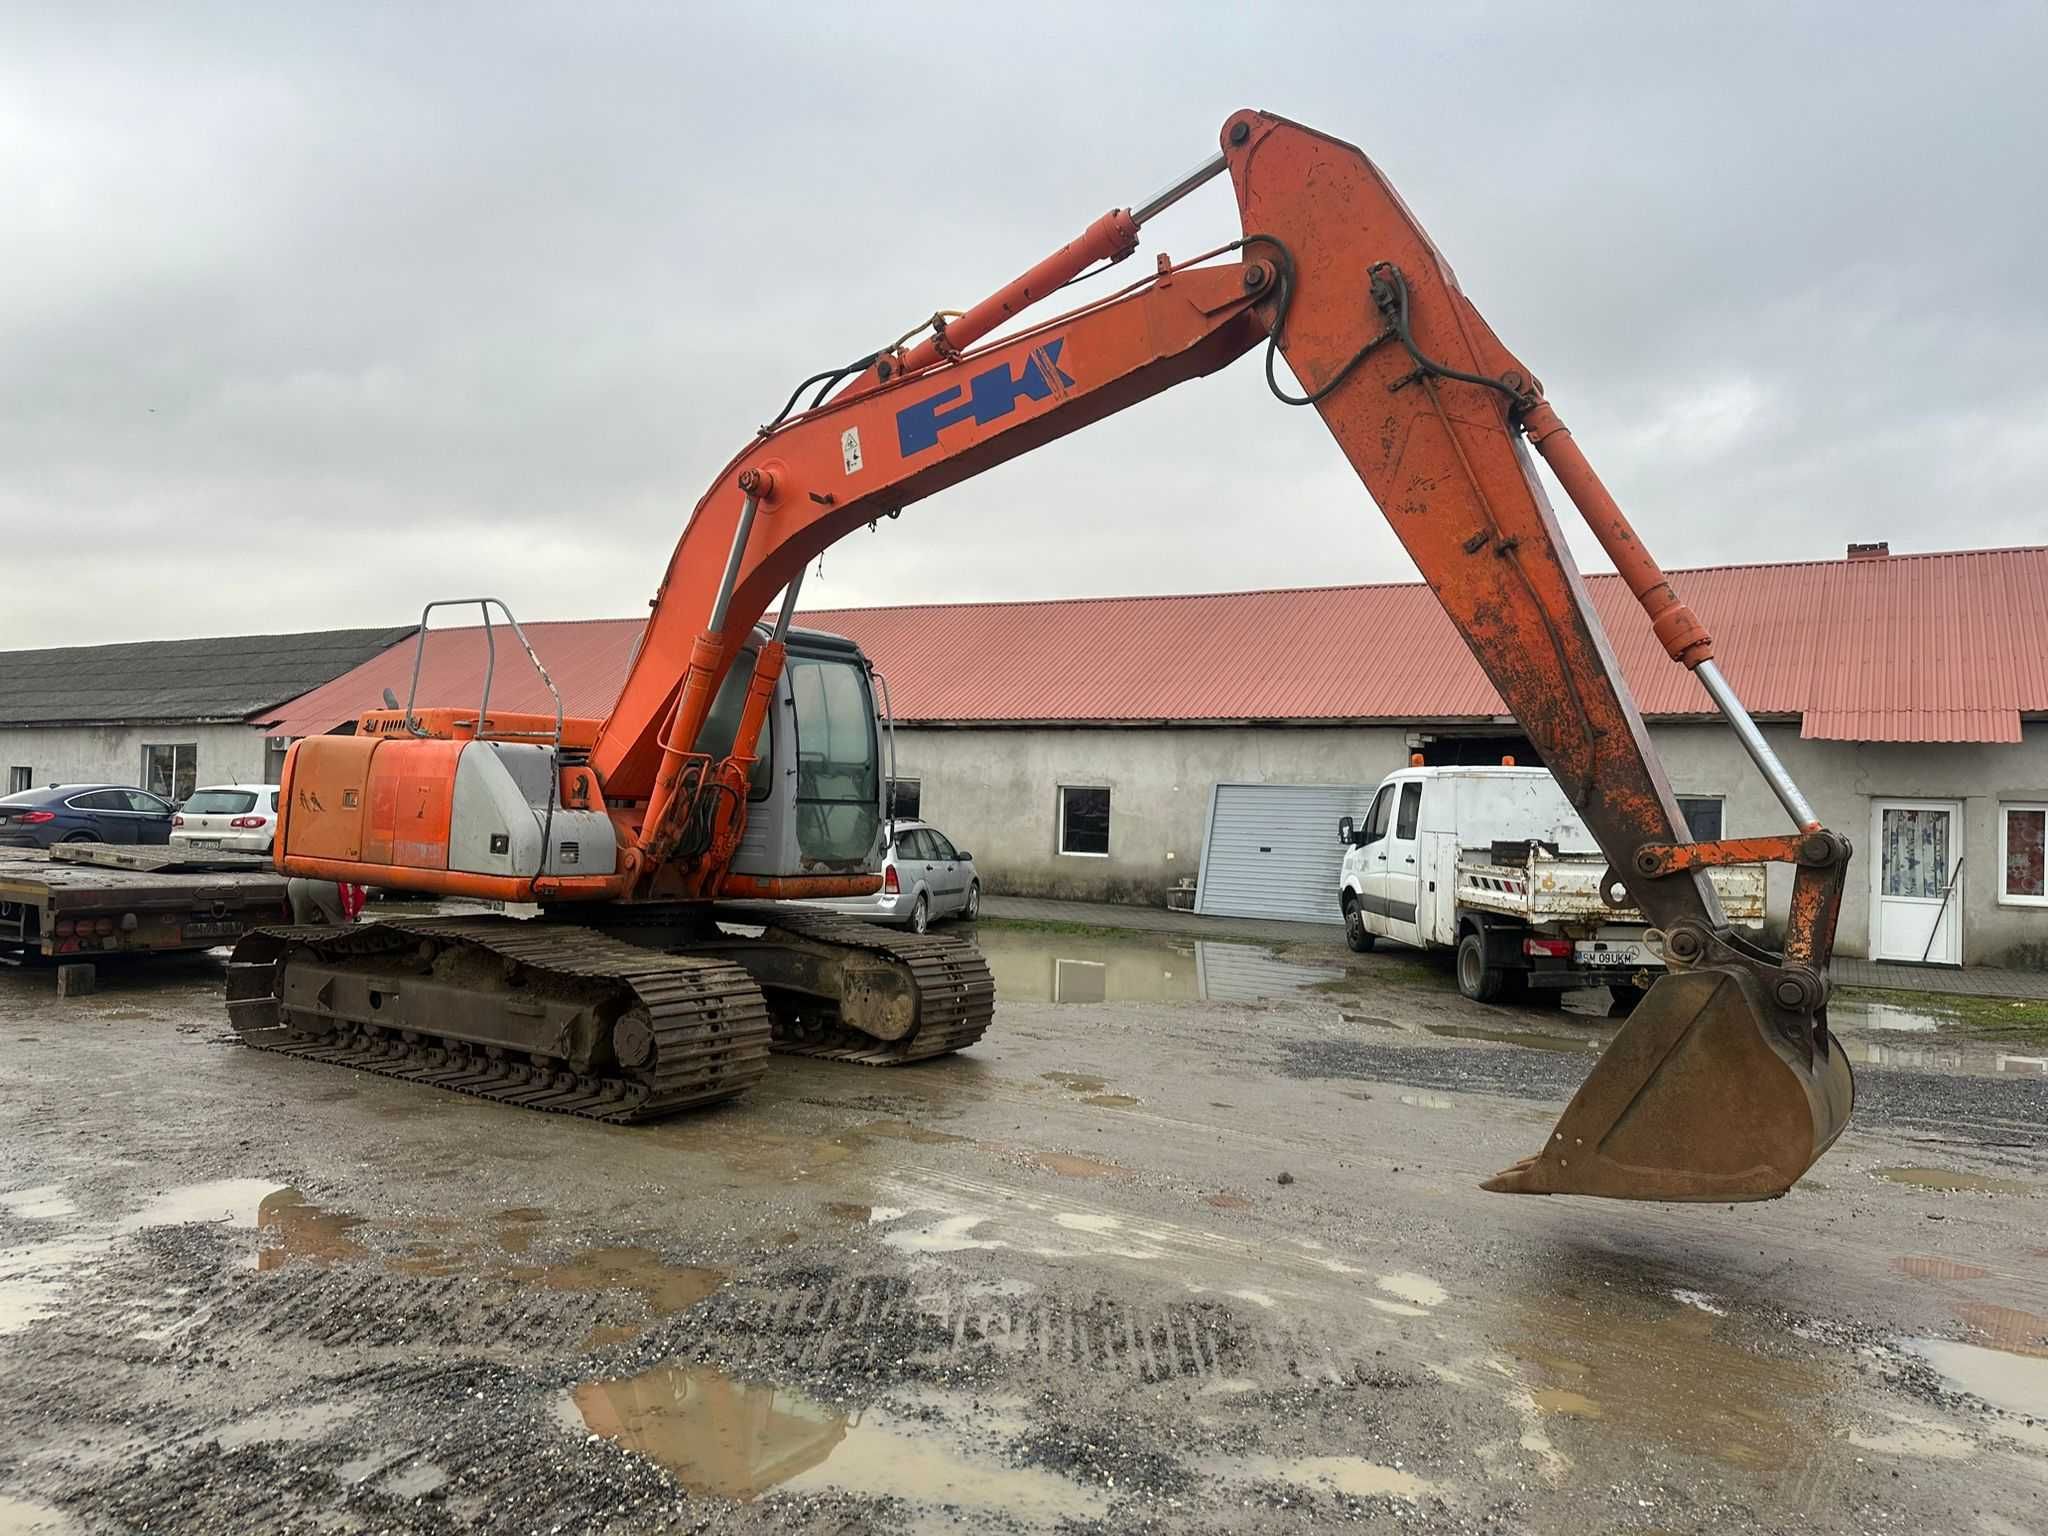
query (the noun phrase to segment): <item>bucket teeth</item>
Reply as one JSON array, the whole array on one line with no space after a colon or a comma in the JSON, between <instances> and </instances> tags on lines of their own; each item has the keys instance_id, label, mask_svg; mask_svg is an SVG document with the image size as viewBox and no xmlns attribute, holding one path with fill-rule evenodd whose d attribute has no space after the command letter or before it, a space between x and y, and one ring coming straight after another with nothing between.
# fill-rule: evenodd
<instances>
[{"instance_id":1,"label":"bucket teeth","mask_svg":"<svg viewBox=\"0 0 2048 1536\"><path fill-rule=\"evenodd\" d=\"M1833 1142L1849 1119L1854 1085L1846 1059L1822 1027L1813 1033L1820 1043L1809 1053L1785 1037L1772 1022L1753 977L1739 969L1707 967L1659 978L1573 1098L1543 1149L1483 1183L1487 1191L1673 1201L1735 1201L1768 1199L1784 1195Z\"/></svg>"}]
</instances>

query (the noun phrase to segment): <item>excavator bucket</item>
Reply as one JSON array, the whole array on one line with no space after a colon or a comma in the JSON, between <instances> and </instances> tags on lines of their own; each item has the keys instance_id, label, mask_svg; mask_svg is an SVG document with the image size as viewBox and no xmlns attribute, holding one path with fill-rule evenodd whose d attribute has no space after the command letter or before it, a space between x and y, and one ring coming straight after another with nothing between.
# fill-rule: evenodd
<instances>
[{"instance_id":1,"label":"excavator bucket","mask_svg":"<svg viewBox=\"0 0 2048 1536\"><path fill-rule=\"evenodd\" d=\"M1783 1196L1829 1147L1848 1121L1853 1100L1852 1072L1839 1045L1821 1028L1766 1006L1754 977L1738 970L1705 967L1658 978L1572 1100L1543 1150L1484 1183L1488 1191L1674 1201L1760 1200ZM1780 1030L1781 1022L1802 1027L1816 1041L1810 1052Z\"/></svg>"}]
</instances>

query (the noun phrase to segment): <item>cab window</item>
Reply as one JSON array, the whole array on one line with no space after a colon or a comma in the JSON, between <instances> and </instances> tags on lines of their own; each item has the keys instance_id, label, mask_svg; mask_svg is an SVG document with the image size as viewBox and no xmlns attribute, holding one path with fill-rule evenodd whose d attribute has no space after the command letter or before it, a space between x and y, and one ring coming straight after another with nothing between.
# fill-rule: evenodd
<instances>
[{"instance_id":1,"label":"cab window","mask_svg":"<svg viewBox=\"0 0 2048 1536\"><path fill-rule=\"evenodd\" d=\"M1361 846L1366 846L1381 840L1386 834L1394 792L1394 786L1384 786L1378 793L1374 801L1361 837Z\"/></svg>"},{"instance_id":2,"label":"cab window","mask_svg":"<svg viewBox=\"0 0 2048 1536\"><path fill-rule=\"evenodd\" d=\"M1395 820L1395 839L1403 841L1413 841L1416 836L1422 787L1420 782L1412 781L1401 785L1398 809Z\"/></svg>"}]
</instances>

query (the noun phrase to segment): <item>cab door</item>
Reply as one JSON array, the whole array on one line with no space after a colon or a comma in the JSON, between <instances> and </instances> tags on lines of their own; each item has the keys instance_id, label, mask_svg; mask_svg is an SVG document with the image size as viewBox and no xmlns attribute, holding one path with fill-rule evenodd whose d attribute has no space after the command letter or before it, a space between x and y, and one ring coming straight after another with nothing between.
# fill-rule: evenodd
<instances>
[{"instance_id":1,"label":"cab door","mask_svg":"<svg viewBox=\"0 0 2048 1536\"><path fill-rule=\"evenodd\" d=\"M1361 864L1360 881L1360 904L1368 931L1381 936L1392 936L1386 922L1386 857L1388 849L1388 837L1397 785L1385 784L1377 793L1362 829L1358 834Z\"/></svg>"},{"instance_id":2,"label":"cab door","mask_svg":"<svg viewBox=\"0 0 2048 1536\"><path fill-rule=\"evenodd\" d=\"M1420 944L1419 905L1421 888L1418 825L1423 786L1419 780L1410 780L1388 788L1398 788L1392 827L1383 844L1384 852L1382 867L1385 933L1396 940L1413 945Z\"/></svg>"}]
</instances>

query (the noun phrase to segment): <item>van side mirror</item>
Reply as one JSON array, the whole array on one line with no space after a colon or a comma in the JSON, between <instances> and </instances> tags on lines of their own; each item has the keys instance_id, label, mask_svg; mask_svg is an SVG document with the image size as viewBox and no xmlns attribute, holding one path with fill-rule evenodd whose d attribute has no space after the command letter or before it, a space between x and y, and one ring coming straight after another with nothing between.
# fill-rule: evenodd
<instances>
[{"instance_id":1,"label":"van side mirror","mask_svg":"<svg viewBox=\"0 0 2048 1536\"><path fill-rule=\"evenodd\" d=\"M1338 826L1340 844L1351 847L1355 841L1355 826L1353 818L1349 816L1341 817Z\"/></svg>"}]
</instances>

